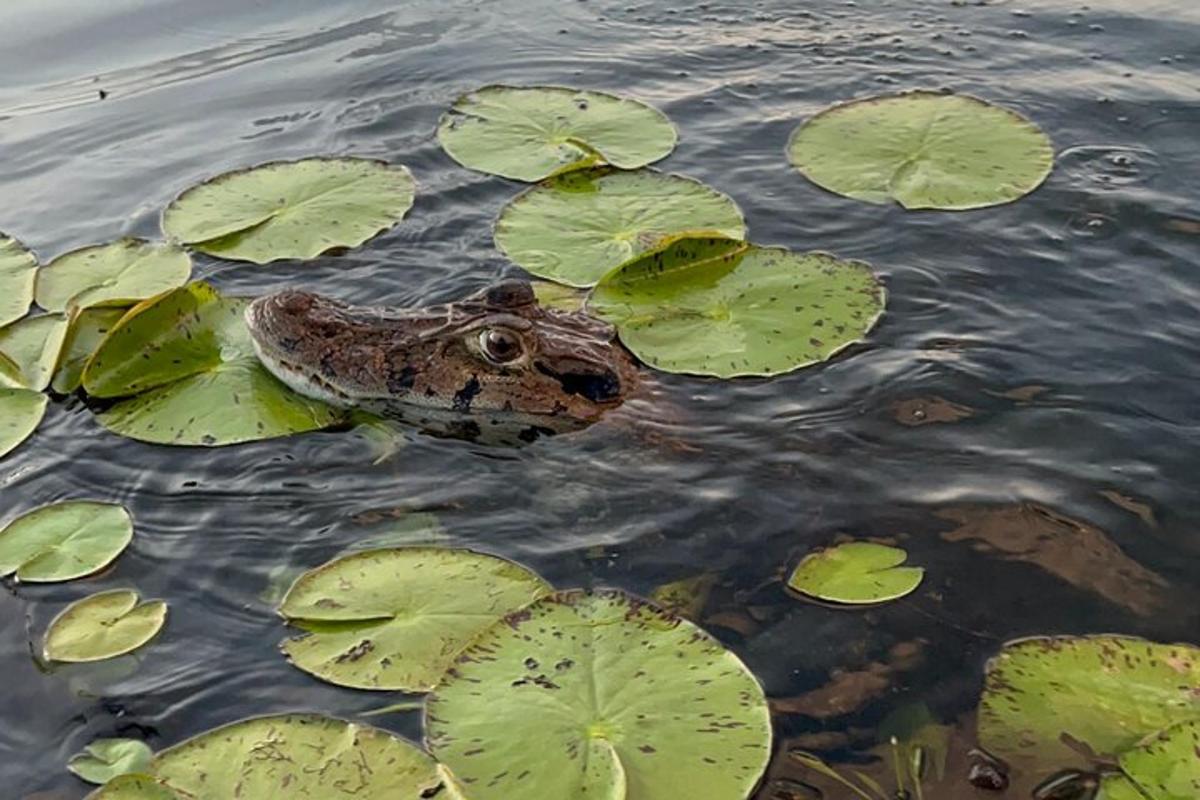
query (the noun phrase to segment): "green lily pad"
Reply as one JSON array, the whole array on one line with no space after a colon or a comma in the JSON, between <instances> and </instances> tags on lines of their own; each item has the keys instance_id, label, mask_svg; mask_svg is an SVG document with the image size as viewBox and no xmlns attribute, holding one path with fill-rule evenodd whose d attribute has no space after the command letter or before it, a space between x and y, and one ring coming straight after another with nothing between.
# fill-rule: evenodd
<instances>
[{"instance_id":1,"label":"green lily pad","mask_svg":"<svg viewBox=\"0 0 1200 800\"><path fill-rule=\"evenodd\" d=\"M831 602L850 604L871 604L897 599L914 591L924 578L924 569L919 567L901 566L908 557L903 549L867 542L849 542L808 554L794 570L788 581L789 588L808 596Z\"/></svg>"},{"instance_id":2,"label":"green lily pad","mask_svg":"<svg viewBox=\"0 0 1200 800\"><path fill-rule=\"evenodd\" d=\"M1121 754L1119 763L1124 774L1105 777L1101 787L1103 800L1194 800L1200 796L1200 719L1194 719L1174 725Z\"/></svg>"},{"instance_id":3,"label":"green lily pad","mask_svg":"<svg viewBox=\"0 0 1200 800\"><path fill-rule=\"evenodd\" d=\"M107 244L86 247L60 256L41 269L37 275L36 302L47 311L64 311L70 306L85 308L95 306L128 305L187 283L192 267L191 259L187 252L174 245L131 238L126 238Z\"/></svg>"},{"instance_id":4,"label":"green lily pad","mask_svg":"<svg viewBox=\"0 0 1200 800\"><path fill-rule=\"evenodd\" d=\"M711 237L680 236L613 270L600 281L589 299L588 310L616 325L623 344L648 365L665 371L717 376L777 375L826 360L865 336L883 312L885 291L871 269L861 262L843 261L824 253L797 254L782 249L758 247L734 240Z\"/></svg>"},{"instance_id":5,"label":"green lily pad","mask_svg":"<svg viewBox=\"0 0 1200 800\"><path fill-rule=\"evenodd\" d=\"M521 566L497 557L464 550L423 547L407 547L364 551L341 557L298 577L278 609L288 622L308 633L282 642L281 648L297 667L319 678L338 685L364 689L422 691L432 688L461 649L485 628L508 613L528 605L550 589L540 577Z\"/></svg>"},{"instance_id":6,"label":"green lily pad","mask_svg":"<svg viewBox=\"0 0 1200 800\"><path fill-rule=\"evenodd\" d=\"M0 349L19 369L19 382L23 388L41 391L48 387L58 361L68 329L68 318L62 314L48 314L22 319L0 330Z\"/></svg>"},{"instance_id":7,"label":"green lily pad","mask_svg":"<svg viewBox=\"0 0 1200 800\"><path fill-rule=\"evenodd\" d=\"M354 247L397 224L413 205L416 184L407 168L373 159L348 158L312 158L290 162L275 162L222 174L183 192L163 213L163 228L169 236L197 250L217 257L261 264L282 259L311 259L331 249Z\"/></svg>"},{"instance_id":8,"label":"green lily pad","mask_svg":"<svg viewBox=\"0 0 1200 800\"><path fill-rule=\"evenodd\" d=\"M0 388L0 458L13 451L33 433L41 422L48 404L48 398L40 392L17 388Z\"/></svg>"},{"instance_id":9,"label":"green lily pad","mask_svg":"<svg viewBox=\"0 0 1200 800\"><path fill-rule=\"evenodd\" d=\"M621 592L573 590L552 594L484 631L462 654L426 703L427 746L467 789L472 800L558 800L562 798L637 798L641 800L730 800L747 797L758 782L770 758L772 733L769 712L761 686L740 660L697 626Z\"/></svg>"},{"instance_id":10,"label":"green lily pad","mask_svg":"<svg viewBox=\"0 0 1200 800\"><path fill-rule=\"evenodd\" d=\"M18 517L0 531L0 576L15 574L18 580L25 582L48 582L65 581L88 576L106 567L120 555L132 540L133 524L127 511L119 505L87 501L68 501L41 507Z\"/></svg>"},{"instance_id":11,"label":"green lily pad","mask_svg":"<svg viewBox=\"0 0 1200 800\"><path fill-rule=\"evenodd\" d=\"M243 319L247 299L222 297L210 286L198 281L135 306L107 335L83 370L83 386L89 395L99 398L124 398L98 416L101 423L114 433L147 442L180 445L223 445L282 436L326 427L342 419L341 411L292 392L261 367Z\"/></svg>"},{"instance_id":12,"label":"green lily pad","mask_svg":"<svg viewBox=\"0 0 1200 800\"><path fill-rule=\"evenodd\" d=\"M9 357L0 351L0 388L24 388L23 380L21 373L20 366Z\"/></svg>"},{"instance_id":13,"label":"green lily pad","mask_svg":"<svg viewBox=\"0 0 1200 800\"><path fill-rule=\"evenodd\" d=\"M121 775L133 773L144 773L153 756L151 748L140 740L119 738L98 739L89 744L82 752L72 757L67 766L67 769L85 781L96 784L103 784Z\"/></svg>"},{"instance_id":14,"label":"green lily pad","mask_svg":"<svg viewBox=\"0 0 1200 800\"><path fill-rule=\"evenodd\" d=\"M534 275L574 286L591 286L612 269L684 231L709 231L712 235L741 240L746 229L741 211L731 198L693 179L646 170L625 172L602 169L567 173L528 190L507 205L495 223L495 244L510 259Z\"/></svg>"},{"instance_id":15,"label":"green lily pad","mask_svg":"<svg viewBox=\"0 0 1200 800\"><path fill-rule=\"evenodd\" d=\"M11 237L0 233L0 328L21 318L28 312L33 299L38 263L36 257L19 242Z\"/></svg>"},{"instance_id":16,"label":"green lily pad","mask_svg":"<svg viewBox=\"0 0 1200 800\"><path fill-rule=\"evenodd\" d=\"M635 169L660 160L673 150L678 137L674 126L661 111L638 101L602 92L547 86L517 87L492 84L460 96L440 121L437 136L444 150L461 166L521 181L533 182L575 169L607 164L622 169Z\"/></svg>"},{"instance_id":17,"label":"green lily pad","mask_svg":"<svg viewBox=\"0 0 1200 800\"><path fill-rule=\"evenodd\" d=\"M1143 738L1179 722L1200 716L1200 648L1178 644L1159 644L1131 637L1111 636L1041 637L1010 642L988 665L978 722L979 741L988 751L1012 761L1023 760L1056 768L1090 760L1086 750L1101 758L1111 758L1138 744Z\"/></svg>"},{"instance_id":18,"label":"green lily pad","mask_svg":"<svg viewBox=\"0 0 1200 800\"><path fill-rule=\"evenodd\" d=\"M834 193L873 203L897 202L909 209L966 210L1011 202L1035 190L1053 169L1054 153L1050 140L1036 125L1014 111L968 96L922 91L894 95L874 97L834 106L810 118L795 131L787 148L790 161L811 181Z\"/></svg>"},{"instance_id":19,"label":"green lily pad","mask_svg":"<svg viewBox=\"0 0 1200 800\"><path fill-rule=\"evenodd\" d=\"M80 388L84 368L107 334L127 312L127 308L89 308L74 314L69 326L57 369L51 383L51 389L60 394L69 394Z\"/></svg>"},{"instance_id":20,"label":"green lily pad","mask_svg":"<svg viewBox=\"0 0 1200 800\"><path fill-rule=\"evenodd\" d=\"M535 297L539 305L545 308L550 308L574 313L583 311L587 297L586 291L580 288L549 281L536 280L531 282Z\"/></svg>"},{"instance_id":21,"label":"green lily pad","mask_svg":"<svg viewBox=\"0 0 1200 800\"><path fill-rule=\"evenodd\" d=\"M159 600L140 603L137 593L131 590L112 590L91 595L70 605L52 621L44 638L43 655L47 661L79 663L104 660L129 653L143 646L158 634L166 620L167 604Z\"/></svg>"},{"instance_id":22,"label":"green lily pad","mask_svg":"<svg viewBox=\"0 0 1200 800\"><path fill-rule=\"evenodd\" d=\"M436 762L410 743L374 727L311 714L292 714L249 719L211 730L159 753L151 764L150 773L188 800L220 800L282 797L301 798L431 798L442 782Z\"/></svg>"},{"instance_id":23,"label":"green lily pad","mask_svg":"<svg viewBox=\"0 0 1200 800\"><path fill-rule=\"evenodd\" d=\"M87 796L86 800L184 800L152 776L141 774L125 774L117 777Z\"/></svg>"}]
</instances>

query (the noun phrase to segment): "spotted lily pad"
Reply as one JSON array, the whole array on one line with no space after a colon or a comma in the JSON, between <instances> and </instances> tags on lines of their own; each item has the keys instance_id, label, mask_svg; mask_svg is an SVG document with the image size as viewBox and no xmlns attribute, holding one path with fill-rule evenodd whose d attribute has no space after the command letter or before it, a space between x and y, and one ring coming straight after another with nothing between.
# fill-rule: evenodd
<instances>
[{"instance_id":1,"label":"spotted lily pad","mask_svg":"<svg viewBox=\"0 0 1200 800\"><path fill-rule=\"evenodd\" d=\"M15 519L0 531L0 576L15 574L18 580L25 582L51 582L71 580L95 573L114 561L133 539L133 524L127 511L119 505L87 501L68 501L38 508Z\"/></svg>"},{"instance_id":2,"label":"spotted lily pad","mask_svg":"<svg viewBox=\"0 0 1200 800\"><path fill-rule=\"evenodd\" d=\"M1200 796L1200 719L1192 719L1172 726L1121 754L1119 762L1123 775L1111 775L1102 780L1100 800L1194 800Z\"/></svg>"},{"instance_id":3,"label":"spotted lily pad","mask_svg":"<svg viewBox=\"0 0 1200 800\"><path fill-rule=\"evenodd\" d=\"M553 593L483 632L460 657L426 703L427 746L467 789L471 800L587 798L657 800L730 800L747 797L764 771L771 753L771 725L767 704L758 682L740 660L697 626L619 591L574 591Z\"/></svg>"},{"instance_id":4,"label":"spotted lily pad","mask_svg":"<svg viewBox=\"0 0 1200 800\"><path fill-rule=\"evenodd\" d=\"M612 269L681 232L701 230L732 239L741 239L746 231L741 211L731 198L693 179L646 170L624 172L603 169L571 172L529 189L506 206L495 224L495 243L511 260L535 275L574 286L591 286Z\"/></svg>"},{"instance_id":5,"label":"spotted lily pad","mask_svg":"<svg viewBox=\"0 0 1200 800\"><path fill-rule=\"evenodd\" d=\"M117 777L87 796L86 800L185 800L180 796L153 777L142 774L125 774Z\"/></svg>"},{"instance_id":6,"label":"spotted lily pad","mask_svg":"<svg viewBox=\"0 0 1200 800\"><path fill-rule=\"evenodd\" d=\"M902 549L869 542L849 542L806 555L787 580L789 588L811 597L831 602L850 604L870 604L897 599L910 593L916 589L924 577L924 569L919 567L903 566L908 554Z\"/></svg>"},{"instance_id":7,"label":"spotted lily pad","mask_svg":"<svg viewBox=\"0 0 1200 800\"><path fill-rule=\"evenodd\" d=\"M24 388L41 391L49 386L62 349L68 328L68 318L62 314L49 314L40 316L24 318L0 330L0 350L17 366L19 373L18 383Z\"/></svg>"},{"instance_id":8,"label":"spotted lily pad","mask_svg":"<svg viewBox=\"0 0 1200 800\"><path fill-rule=\"evenodd\" d=\"M449 155L465 167L531 183L572 169L607 164L623 169L636 169L666 157L674 148L678 133L668 118L658 110L638 101L602 92L544 86L522 87L488 85L458 98L439 123L438 140Z\"/></svg>"},{"instance_id":9,"label":"spotted lily pad","mask_svg":"<svg viewBox=\"0 0 1200 800\"><path fill-rule=\"evenodd\" d=\"M89 246L60 256L39 270L36 287L36 302L47 311L64 311L70 306L81 308L110 305L128 305L184 284L190 276L192 265L188 253L175 245L125 238L108 244Z\"/></svg>"},{"instance_id":10,"label":"spotted lily pad","mask_svg":"<svg viewBox=\"0 0 1200 800\"><path fill-rule=\"evenodd\" d=\"M151 748L140 740L119 738L98 739L89 744L82 752L72 757L67 766L68 770L87 782L98 784L103 784L118 776L133 773L142 773L150 762L153 755Z\"/></svg>"},{"instance_id":11,"label":"spotted lily pad","mask_svg":"<svg viewBox=\"0 0 1200 800\"><path fill-rule=\"evenodd\" d=\"M0 388L0 458L13 451L33 433L43 418L49 399L41 392L18 388Z\"/></svg>"},{"instance_id":12,"label":"spotted lily pad","mask_svg":"<svg viewBox=\"0 0 1200 800\"><path fill-rule=\"evenodd\" d=\"M1050 140L1037 126L1016 112L968 96L920 91L869 98L834 106L809 119L796 130L788 147L789 160L810 180L831 192L874 203L897 202L909 209L963 210L1008 203L1033 191L1046 179L1054 164L1054 152Z\"/></svg>"},{"instance_id":13,"label":"spotted lily pad","mask_svg":"<svg viewBox=\"0 0 1200 800\"><path fill-rule=\"evenodd\" d=\"M117 434L152 443L183 445L223 445L275 437L327 427L342 418L339 410L293 393L261 367L242 316L248 299L222 297L211 286L198 281L135 306L107 335L83 370L83 385L88 394L97 398L124 398L99 415L100 423Z\"/></svg>"},{"instance_id":14,"label":"spotted lily pad","mask_svg":"<svg viewBox=\"0 0 1200 800\"><path fill-rule=\"evenodd\" d=\"M436 763L416 746L375 727L311 714L291 714L248 719L211 730L159 753L151 764L149 773L188 800L221 800L281 797L298 798L411 798L432 797L442 782Z\"/></svg>"},{"instance_id":15,"label":"spotted lily pad","mask_svg":"<svg viewBox=\"0 0 1200 800\"><path fill-rule=\"evenodd\" d=\"M28 311L33 300L36 275L38 265L36 257L16 240L0 233L0 328L22 318Z\"/></svg>"},{"instance_id":16,"label":"spotted lily pad","mask_svg":"<svg viewBox=\"0 0 1200 800\"><path fill-rule=\"evenodd\" d=\"M165 622L167 611L166 603L159 600L140 603L136 592L122 589L97 593L71 604L51 622L44 641L43 654L47 661L79 663L104 660L129 653L143 646L157 635Z\"/></svg>"},{"instance_id":17,"label":"spotted lily pad","mask_svg":"<svg viewBox=\"0 0 1200 800\"><path fill-rule=\"evenodd\" d=\"M90 308L73 313L57 368L50 387L59 394L69 394L81 387L83 369L107 334L126 313L127 308Z\"/></svg>"},{"instance_id":18,"label":"spotted lily pad","mask_svg":"<svg viewBox=\"0 0 1200 800\"><path fill-rule=\"evenodd\" d=\"M1116 636L1040 637L1010 642L988 665L978 722L979 740L989 751L1009 760L1059 767L1091 760L1092 756L1108 760L1172 724L1200 717L1200 648L1178 644L1159 644L1136 638Z\"/></svg>"},{"instance_id":19,"label":"spotted lily pad","mask_svg":"<svg viewBox=\"0 0 1200 800\"><path fill-rule=\"evenodd\" d=\"M290 623L308 633L282 642L282 649L297 667L320 678L339 685L365 689L423 691L433 687L457 654L475 635L506 614L527 605L550 589L538 575L516 564L497 557L463 550L422 547L405 547L364 551L338 558L297 578L278 609Z\"/></svg>"},{"instance_id":20,"label":"spotted lily pad","mask_svg":"<svg viewBox=\"0 0 1200 800\"><path fill-rule=\"evenodd\" d=\"M647 364L665 371L729 377L749 375L777 375L828 359L869 332L884 309L885 292L875 274L864 263L843 261L824 253L797 254L783 249L763 248L727 238L683 236L666 242L610 272L599 282L588 302L589 310L616 325L622 343Z\"/></svg>"},{"instance_id":21,"label":"spotted lily pad","mask_svg":"<svg viewBox=\"0 0 1200 800\"><path fill-rule=\"evenodd\" d=\"M220 175L183 192L163 213L163 229L173 238L211 256L262 264L279 259L311 259L333 248L355 247L398 223L413 205L416 184L406 167L363 158L311 158L298 161L269 163Z\"/></svg>"}]
</instances>

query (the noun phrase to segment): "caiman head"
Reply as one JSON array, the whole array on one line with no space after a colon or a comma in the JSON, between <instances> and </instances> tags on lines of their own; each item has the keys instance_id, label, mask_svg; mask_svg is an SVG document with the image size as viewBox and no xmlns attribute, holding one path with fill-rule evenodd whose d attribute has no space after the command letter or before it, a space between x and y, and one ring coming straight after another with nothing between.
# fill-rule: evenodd
<instances>
[{"instance_id":1,"label":"caiman head","mask_svg":"<svg viewBox=\"0 0 1200 800\"><path fill-rule=\"evenodd\" d=\"M352 306L308 291L287 290L259 298L248 307L245 317L260 360L270 372L301 394L338 405L401 417L411 416L414 408L471 414L505 415L590 422L625 399L638 375L631 355L617 342L613 326L583 314L540 307L529 282L509 280L453 303L408 310Z\"/></svg>"}]
</instances>

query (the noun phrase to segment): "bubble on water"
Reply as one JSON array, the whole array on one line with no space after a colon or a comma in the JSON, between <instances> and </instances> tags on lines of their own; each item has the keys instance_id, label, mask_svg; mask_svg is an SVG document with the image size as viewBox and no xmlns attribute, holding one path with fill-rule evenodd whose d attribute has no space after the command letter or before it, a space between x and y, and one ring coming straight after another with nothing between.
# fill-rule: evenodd
<instances>
[{"instance_id":1,"label":"bubble on water","mask_svg":"<svg viewBox=\"0 0 1200 800\"><path fill-rule=\"evenodd\" d=\"M1161 170L1160 159L1153 151L1145 148L1115 145L1086 145L1068 149L1061 154L1058 160L1059 168L1078 186L1102 186L1106 188L1134 185L1145 185L1154 179Z\"/></svg>"}]
</instances>

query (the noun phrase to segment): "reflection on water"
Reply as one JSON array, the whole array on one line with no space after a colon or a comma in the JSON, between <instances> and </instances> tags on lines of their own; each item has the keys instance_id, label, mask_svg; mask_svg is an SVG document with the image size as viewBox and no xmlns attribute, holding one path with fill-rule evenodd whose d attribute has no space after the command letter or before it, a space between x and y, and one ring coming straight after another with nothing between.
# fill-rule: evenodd
<instances>
[{"instance_id":1,"label":"reflection on water","mask_svg":"<svg viewBox=\"0 0 1200 800\"><path fill-rule=\"evenodd\" d=\"M1193 440L1200 425L1195 365L1200 362L1200 225L1197 221L1200 14L1191 0L932 4L910 0L728 3L303 0L294 2L8 0L0 16L16 34L0 54L1 231L20 237L43 258L122 235L159 236L159 210L182 189L210 175L261 161L325 153L386 157L408 165L421 186L405 223L360 249L301 265L258 267L200 259L197 272L228 293L258 295L295 283L360 304L422 305L454 299L518 271L492 248L491 221L520 186L457 167L433 139L438 116L461 91L486 82L553 83L622 90L659 105L680 126L680 146L662 168L697 178L738 199L756 242L870 261L888 282L889 311L866 343L830 364L771 380L714 381L655 375L652 392L589 429L509 452L403 430L398 441L358 428L211 451L151 447L106 435L77 400L56 401L37 436L0 466L4 519L48 501L84 497L127 504L138 525L133 546L107 573L75 584L13 587L0 595L0 668L12 684L0 729L0 779L7 795L82 798L85 789L62 768L93 737L135 735L158 748L239 716L305 708L352 716L388 701L318 683L286 665L275 648L285 631L272 610L273 586L371 537L425 530L433 514L438 540L520 558L558 585L613 585L646 594L669 582L714 575L696 618L746 660L776 700L780 749L763 799L798 791L792 749L818 750L831 761L856 761L882 781L889 764L870 752L888 713L917 700L940 722L958 721L937 798L977 797L963 779L983 664L1006 638L1035 633L1118 631L1168 640L1196 637L1200 500ZM783 145L800 118L842 98L911 87L950 87L1018 108L1051 134L1063 160L1042 190L1013 205L962 214L914 213L833 197L806 183L787 165ZM928 573L918 593L883 607L845 613L800 602L784 593L779 577L806 551L844 534L899 542ZM31 656L46 624L67 601L121 585L173 603L167 630L147 649L111 664L47 670ZM398 713L372 721L417 737L418 718Z\"/></svg>"}]
</instances>

